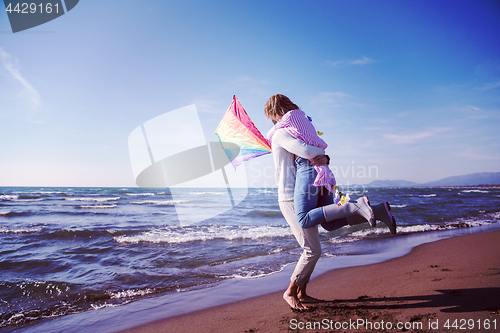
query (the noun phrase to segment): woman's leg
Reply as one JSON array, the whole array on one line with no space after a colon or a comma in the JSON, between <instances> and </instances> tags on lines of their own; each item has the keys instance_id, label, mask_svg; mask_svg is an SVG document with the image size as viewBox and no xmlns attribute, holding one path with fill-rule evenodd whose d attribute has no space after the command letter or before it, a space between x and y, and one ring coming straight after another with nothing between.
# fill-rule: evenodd
<instances>
[{"instance_id":1,"label":"woman's leg","mask_svg":"<svg viewBox=\"0 0 500 333\"><path fill-rule=\"evenodd\" d=\"M315 168L311 165L309 160L298 157L295 162L296 168L296 178L294 194L294 202L296 218L300 226L305 229L317 226L319 224L326 222L322 208L318 208L318 202L320 195L321 187L314 186L314 181L317 175Z\"/></svg>"},{"instance_id":2,"label":"woman's leg","mask_svg":"<svg viewBox=\"0 0 500 333\"><path fill-rule=\"evenodd\" d=\"M362 217L372 225L374 224L375 217L372 209L370 206L369 201L367 197L361 197L355 201L351 200L339 206L335 204L329 205L322 207L324 215L325 221L331 221L339 219L345 218L349 221L351 217L358 216Z\"/></svg>"},{"instance_id":3,"label":"woman's leg","mask_svg":"<svg viewBox=\"0 0 500 333\"><path fill-rule=\"evenodd\" d=\"M334 204L334 194L330 192L323 186L320 190L320 194L318 198L318 203L317 207L321 207L326 206L333 204ZM335 220L321 223L321 226L325 229L329 231L332 231L340 228L344 226L348 225L348 221L345 217L340 219Z\"/></svg>"},{"instance_id":4,"label":"woman's leg","mask_svg":"<svg viewBox=\"0 0 500 333\"><path fill-rule=\"evenodd\" d=\"M315 266L321 255L321 244L320 244L318 228L315 227L304 229L298 224L294 210L294 203L290 201L291 202L279 202L280 209L284 216L300 246L303 248L303 252L296 266L291 278L291 282L283 297L292 308L304 308L298 297L298 292L301 287L304 292L299 296L306 297L305 288L315 267Z\"/></svg>"},{"instance_id":5,"label":"woman's leg","mask_svg":"<svg viewBox=\"0 0 500 333\"><path fill-rule=\"evenodd\" d=\"M334 203L333 196L324 186L314 186L314 181L318 173L313 166L311 166L310 161L299 157L295 161L296 169L296 180L294 196L295 209L297 220L300 226L305 229L313 227L321 224L327 230L331 231L347 225L347 219L341 218L331 221L327 221L322 207L333 204Z\"/></svg>"}]
</instances>

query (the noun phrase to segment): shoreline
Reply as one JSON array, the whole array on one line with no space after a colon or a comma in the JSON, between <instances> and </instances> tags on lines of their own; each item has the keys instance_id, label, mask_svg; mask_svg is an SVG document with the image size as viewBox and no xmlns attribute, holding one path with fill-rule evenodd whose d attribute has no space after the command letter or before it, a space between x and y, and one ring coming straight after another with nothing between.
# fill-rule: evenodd
<instances>
[{"instance_id":1,"label":"shoreline","mask_svg":"<svg viewBox=\"0 0 500 333\"><path fill-rule=\"evenodd\" d=\"M299 313L292 312L281 297L282 291L235 302L161 320L121 331L129 333L172 332L296 332L309 332L308 327L318 331L340 330L369 331L368 323L380 325L370 328L384 331L381 323L393 325L417 325L415 330L432 331L449 330L445 326L447 321L451 332L456 319L457 329L465 323L467 331L483 331L487 325L500 331L500 242L500 231L454 237L420 245L414 248L410 254L380 263L332 270L314 278L307 287L310 296L321 297L327 301L316 305L312 311ZM350 323L350 327L334 326L340 323ZM366 325L353 327L352 323L360 324L362 319Z\"/></svg>"},{"instance_id":2,"label":"shoreline","mask_svg":"<svg viewBox=\"0 0 500 333\"><path fill-rule=\"evenodd\" d=\"M277 310L281 315L293 314L281 297L295 265L291 264L281 271L264 277L245 279L231 279L200 289L183 292L171 293L161 296L148 298L119 306L113 306L45 320L18 327L6 327L4 332L76 332L80 333L91 332L168 332L172 330L163 330L160 323L180 320L184 318L189 323L204 313L211 314L205 323L209 324L212 317L216 319L220 311L234 314L231 321L248 317L247 313L254 310L246 310L236 313L231 309L241 309L241 304L256 304L253 309L259 311L259 318L264 313L275 314ZM337 256L322 258L316 268L307 292L312 296L321 297L327 300L342 299L340 295L327 296L331 289L315 291L315 285L325 277L333 274L332 281L336 281L333 291L340 287L346 290L352 290L354 288L340 284L344 278L336 278L335 275L346 270L364 269L362 267L370 267L400 259L405 261L409 254L421 245L425 246L438 243L442 240L460 238L464 235L486 235L500 232L500 223L495 223L483 226L426 232L415 234L403 234L383 239L367 241L366 254ZM271 328L263 328L259 331L281 331L276 327ZM367 292L354 297L366 296L375 297L371 294ZM324 308L336 303L328 302L320 306ZM217 332L224 332L219 326L211 330ZM194 327L193 332L210 331L203 329L198 330ZM500 258L500 251L496 248L496 258ZM226 318L221 318L216 323L225 322ZM265 304L272 304L272 308L266 308ZM368 273L377 276L378 272ZM364 286L365 282L361 282L357 284ZM147 327L156 327L153 331Z\"/></svg>"}]
</instances>

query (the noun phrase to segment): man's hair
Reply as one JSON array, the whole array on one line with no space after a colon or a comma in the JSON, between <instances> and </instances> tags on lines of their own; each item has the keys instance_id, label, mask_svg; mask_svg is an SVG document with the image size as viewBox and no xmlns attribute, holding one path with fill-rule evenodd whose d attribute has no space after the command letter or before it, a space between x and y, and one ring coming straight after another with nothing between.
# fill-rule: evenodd
<instances>
[{"instance_id":1,"label":"man's hair","mask_svg":"<svg viewBox=\"0 0 500 333\"><path fill-rule=\"evenodd\" d=\"M276 94L271 97L264 106L264 112L267 119L271 119L275 123L285 114L289 111L299 109L299 107L290 100L286 95Z\"/></svg>"}]
</instances>

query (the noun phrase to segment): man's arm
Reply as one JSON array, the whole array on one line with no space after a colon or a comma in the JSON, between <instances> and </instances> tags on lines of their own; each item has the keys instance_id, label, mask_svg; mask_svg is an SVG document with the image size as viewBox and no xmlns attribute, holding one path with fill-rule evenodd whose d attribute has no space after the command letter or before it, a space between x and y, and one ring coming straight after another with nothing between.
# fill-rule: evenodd
<instances>
[{"instance_id":1,"label":"man's arm","mask_svg":"<svg viewBox=\"0 0 500 333\"><path fill-rule=\"evenodd\" d=\"M292 136L283 128L277 130L272 139L274 144L282 147L290 153L306 159L312 159L319 155L324 155L325 153L323 148L316 147L308 145L296 139Z\"/></svg>"}]
</instances>

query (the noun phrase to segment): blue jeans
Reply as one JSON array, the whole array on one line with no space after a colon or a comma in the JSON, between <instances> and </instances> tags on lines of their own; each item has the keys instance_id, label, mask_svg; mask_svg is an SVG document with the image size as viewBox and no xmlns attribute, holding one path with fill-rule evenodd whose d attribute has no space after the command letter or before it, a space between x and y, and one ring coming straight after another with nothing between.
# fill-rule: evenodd
<instances>
[{"instance_id":1,"label":"blue jeans","mask_svg":"<svg viewBox=\"0 0 500 333\"><path fill-rule=\"evenodd\" d=\"M311 165L309 160L299 157L295 160L296 172L296 178L294 196L294 202L295 212L299 225L303 228L310 228L320 224L329 231L337 229L348 224L346 219L341 219L328 222L325 218L322 207L327 205L334 204L334 196L324 187L314 186L314 181L317 175L315 168Z\"/></svg>"}]
</instances>

